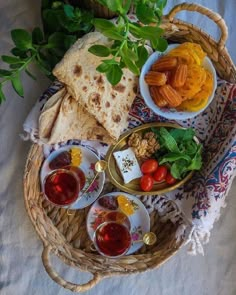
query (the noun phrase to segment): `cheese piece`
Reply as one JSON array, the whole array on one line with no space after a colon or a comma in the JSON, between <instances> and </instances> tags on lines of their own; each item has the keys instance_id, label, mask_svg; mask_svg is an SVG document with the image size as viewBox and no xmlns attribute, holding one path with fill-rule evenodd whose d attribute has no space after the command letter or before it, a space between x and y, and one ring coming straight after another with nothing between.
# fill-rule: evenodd
<instances>
[{"instance_id":1,"label":"cheese piece","mask_svg":"<svg viewBox=\"0 0 236 295\"><path fill-rule=\"evenodd\" d=\"M134 179L142 177L143 174L142 173L140 169L140 167L134 152L133 152L132 148L128 148L128 149L121 151L114 152L113 155L115 159L119 169L121 173L125 184L126 184L133 180Z\"/></svg>"}]
</instances>

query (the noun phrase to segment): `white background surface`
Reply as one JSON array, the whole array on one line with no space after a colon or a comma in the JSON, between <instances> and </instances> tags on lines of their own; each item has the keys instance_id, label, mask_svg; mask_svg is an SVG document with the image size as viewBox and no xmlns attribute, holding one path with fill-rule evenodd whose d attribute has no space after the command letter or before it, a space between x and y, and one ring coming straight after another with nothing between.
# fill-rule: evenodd
<instances>
[{"instance_id":1,"label":"white background surface","mask_svg":"<svg viewBox=\"0 0 236 295\"><path fill-rule=\"evenodd\" d=\"M12 90L10 85L6 86L7 101L0 108L0 241L0 295L7 295L37 295L72 294L60 287L50 279L44 270L41 260L42 244L35 231L28 217L24 206L22 180L24 167L30 143L22 142L19 137L23 122L34 103L50 82L36 71L38 78L36 83L24 75L25 99L19 98ZM221 218L215 225L209 243L205 247L205 256L198 256L194 257L187 255L186 248L183 249L159 269L136 275L106 279L90 291L83 294L99 294L128 295L138 294L163 295L236 295L236 240L235 236L236 228L236 183L235 181L227 200L227 207L222 212ZM21 0L0 0L0 54L7 54L12 46L10 35L10 30L16 28L24 28L31 31L40 21L40 1ZM229 30L229 37L227 46L232 57L236 63L236 54L235 50L236 38L235 22L236 0L216 0L206 1L202 0L197 2L220 13L227 22ZM52 262L62 276L73 282L84 282L89 278L88 274L83 274L64 266L56 257ZM196 23L211 32L213 36L217 36L217 27L211 22L207 22L204 16L196 16L191 13L181 13L180 16ZM180 2L168 0L168 8Z\"/></svg>"}]
</instances>

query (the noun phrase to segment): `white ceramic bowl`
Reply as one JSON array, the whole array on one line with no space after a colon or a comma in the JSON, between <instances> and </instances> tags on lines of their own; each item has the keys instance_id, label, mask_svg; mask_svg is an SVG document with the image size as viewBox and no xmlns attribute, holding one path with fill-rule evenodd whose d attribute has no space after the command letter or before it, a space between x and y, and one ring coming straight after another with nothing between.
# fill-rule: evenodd
<instances>
[{"instance_id":1,"label":"white ceramic bowl","mask_svg":"<svg viewBox=\"0 0 236 295\"><path fill-rule=\"evenodd\" d=\"M217 81L216 72L214 67L212 63L208 57L205 57L203 63L203 67L211 72L213 76L213 88L212 93L209 97L207 105L199 111L195 112L179 111L173 108L159 108L154 102L150 94L148 85L145 81L144 78L147 73L150 69L153 63L172 49L178 46L180 44L173 44L169 45L165 52L161 53L157 52L152 53L142 68L141 73L139 80L141 94L145 101L148 107L154 112L159 115L168 119L180 120L184 120L192 118L196 116L202 112L206 109L213 99L217 85Z\"/></svg>"}]
</instances>

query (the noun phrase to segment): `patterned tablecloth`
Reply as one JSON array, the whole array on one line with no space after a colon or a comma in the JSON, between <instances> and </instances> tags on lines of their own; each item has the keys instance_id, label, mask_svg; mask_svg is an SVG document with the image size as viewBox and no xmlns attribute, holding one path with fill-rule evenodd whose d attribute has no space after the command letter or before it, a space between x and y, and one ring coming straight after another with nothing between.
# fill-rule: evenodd
<instances>
[{"instance_id":1,"label":"patterned tablecloth","mask_svg":"<svg viewBox=\"0 0 236 295\"><path fill-rule=\"evenodd\" d=\"M203 254L204 252L202 245L209 241L210 232L214 223L220 217L220 209L225 206L225 199L230 188L236 171L236 86L218 79L218 84L213 102L209 106L206 110L194 118L183 121L171 121L185 127L191 127L195 129L196 135L204 147L203 152L203 167L200 172L195 173L193 177L188 183L176 190L166 194L160 197L165 199L174 201L178 208L176 214L169 216L173 222L179 222L180 226L177 232L177 239L182 235L190 245L189 252L193 254L199 253ZM27 135L25 139L31 138L32 141L39 143L38 136L38 119L40 111L45 103L50 97L54 93L63 86L59 82L55 82L40 98L30 113L24 124L24 129ZM171 122L163 117L158 116L148 108L139 93L136 97L129 113L129 130L139 125L151 122ZM98 142L90 141L70 141L52 146L45 145L45 157L53 150L65 144L81 144L93 150L101 156L104 157L108 149L107 145ZM150 206L150 202L147 197L146 201ZM181 214L181 223L179 219Z\"/></svg>"}]
</instances>

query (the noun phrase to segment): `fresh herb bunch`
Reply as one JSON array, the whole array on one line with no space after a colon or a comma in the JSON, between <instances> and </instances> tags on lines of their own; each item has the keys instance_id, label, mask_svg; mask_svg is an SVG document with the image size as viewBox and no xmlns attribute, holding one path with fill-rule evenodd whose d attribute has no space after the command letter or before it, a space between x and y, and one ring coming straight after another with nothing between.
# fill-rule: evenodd
<instances>
[{"instance_id":1,"label":"fresh herb bunch","mask_svg":"<svg viewBox=\"0 0 236 295\"><path fill-rule=\"evenodd\" d=\"M94 45L89 48L89 51L95 55L102 57L109 57L110 55L113 57L102 60L102 63L97 67L97 71L105 74L108 80L112 85L116 85L120 81L123 74L122 68L126 67L136 75L140 75L140 70L148 57L148 52L145 46L146 42L149 41L153 49L163 52L167 47L167 41L162 37L163 31L160 27L161 17L167 0L98 0L96 1L118 14L117 26L106 19L94 19L94 25L97 30L110 39L114 40L111 48L101 45ZM139 22L132 22L128 19L127 14L132 6Z\"/></svg>"},{"instance_id":2,"label":"fresh herb bunch","mask_svg":"<svg viewBox=\"0 0 236 295\"><path fill-rule=\"evenodd\" d=\"M192 128L184 129L172 129L168 130L162 126L160 129L152 128L152 130L156 135L157 139L160 144L160 149L155 153L155 157L158 161L160 165L164 164L168 164L171 168L171 173L173 177L177 179L181 179L185 176L187 172L194 170L200 170L202 166L202 145L197 143L194 139L195 132Z\"/></svg>"},{"instance_id":3,"label":"fresh herb bunch","mask_svg":"<svg viewBox=\"0 0 236 295\"><path fill-rule=\"evenodd\" d=\"M0 69L0 103L5 100L5 96L3 92L3 85L10 81L14 89L20 97L24 97L24 92L20 77L20 72L25 71L31 78L36 79L29 69L29 66L34 62L48 78L53 79L52 70L57 63L61 60L64 54L78 38L87 33L93 28L93 15L89 12L74 7L61 1L43 0L42 3L42 11L43 31L37 27L30 33L22 29L16 29L11 31L11 36L15 46L11 51L12 56L3 55L1 60L9 65L9 69Z\"/></svg>"}]
</instances>

